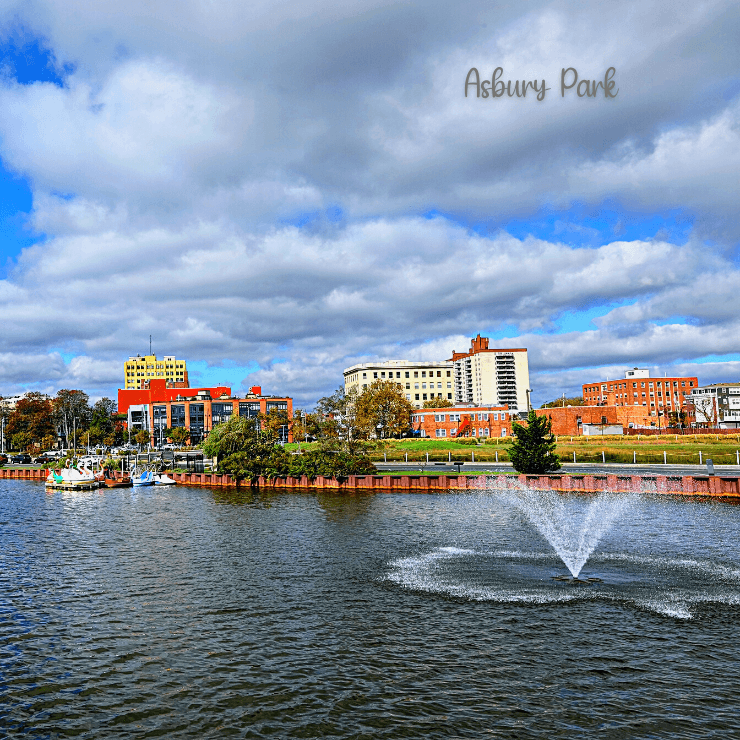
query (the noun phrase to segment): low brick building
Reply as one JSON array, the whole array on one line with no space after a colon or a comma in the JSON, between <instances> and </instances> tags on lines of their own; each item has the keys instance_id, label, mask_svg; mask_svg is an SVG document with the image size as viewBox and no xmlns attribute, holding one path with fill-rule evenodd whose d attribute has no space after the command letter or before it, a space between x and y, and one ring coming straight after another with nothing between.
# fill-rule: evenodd
<instances>
[{"instance_id":1,"label":"low brick building","mask_svg":"<svg viewBox=\"0 0 740 740\"><path fill-rule=\"evenodd\" d=\"M476 438L507 437L511 435L512 412L505 406L459 406L436 409L432 408L417 410L412 415L412 429L422 437L431 438L449 438L472 437Z\"/></svg>"},{"instance_id":2,"label":"low brick building","mask_svg":"<svg viewBox=\"0 0 740 740\"><path fill-rule=\"evenodd\" d=\"M552 432L556 435L565 435L576 436L584 433L583 425L594 426L620 426L624 428L657 428L659 424L665 427L667 418L663 416L652 416L649 408L640 406L594 405L587 406L573 406L536 409L535 413L539 416L548 416L552 422Z\"/></svg>"},{"instance_id":3,"label":"low brick building","mask_svg":"<svg viewBox=\"0 0 740 740\"><path fill-rule=\"evenodd\" d=\"M698 387L698 377L650 377L647 369L634 368L625 373L625 378L584 384L582 387L584 403L589 405L641 407L646 410L648 416L657 417L659 412L670 412L685 411L693 389Z\"/></svg>"}]
</instances>

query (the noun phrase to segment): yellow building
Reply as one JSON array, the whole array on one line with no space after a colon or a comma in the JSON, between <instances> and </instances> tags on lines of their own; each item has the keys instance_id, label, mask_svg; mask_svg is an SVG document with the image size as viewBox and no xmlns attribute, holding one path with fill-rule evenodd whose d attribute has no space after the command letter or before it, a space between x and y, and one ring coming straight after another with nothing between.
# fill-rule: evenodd
<instances>
[{"instance_id":1,"label":"yellow building","mask_svg":"<svg viewBox=\"0 0 740 740\"><path fill-rule=\"evenodd\" d=\"M345 394L354 389L360 393L375 380L392 381L396 382L408 401L416 408L422 408L424 401L435 399L454 400L453 362L449 361L433 362L419 362L400 360L393 360L383 362L358 364L344 370Z\"/></svg>"},{"instance_id":2,"label":"yellow building","mask_svg":"<svg viewBox=\"0 0 740 740\"><path fill-rule=\"evenodd\" d=\"M130 357L124 364L124 389L139 389L148 387L149 381L153 378L165 379L171 387L180 388L189 388L188 373L185 360L178 360L173 356L164 356L161 360L154 355L143 356L139 355Z\"/></svg>"}]
</instances>

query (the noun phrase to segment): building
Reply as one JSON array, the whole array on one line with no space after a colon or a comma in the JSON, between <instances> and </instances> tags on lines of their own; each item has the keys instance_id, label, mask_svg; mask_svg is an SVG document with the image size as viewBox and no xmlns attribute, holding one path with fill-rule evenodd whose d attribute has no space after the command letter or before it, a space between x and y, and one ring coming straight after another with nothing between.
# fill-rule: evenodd
<instances>
[{"instance_id":1,"label":"building","mask_svg":"<svg viewBox=\"0 0 740 740\"><path fill-rule=\"evenodd\" d=\"M146 388L149 382L154 379L164 379L173 388L189 388L188 373L185 360L178 360L173 356L164 356L161 360L154 355L140 356L142 355L130 356L124 364L124 389L139 389Z\"/></svg>"},{"instance_id":2,"label":"building","mask_svg":"<svg viewBox=\"0 0 740 740\"><path fill-rule=\"evenodd\" d=\"M425 402L436 398L453 401L454 393L453 363L449 361L433 362L417 362L401 360L393 360L383 362L358 364L344 370L345 394L355 389L359 394L375 380L395 381L408 401L416 408L421 408Z\"/></svg>"},{"instance_id":3,"label":"building","mask_svg":"<svg viewBox=\"0 0 740 740\"><path fill-rule=\"evenodd\" d=\"M482 438L507 437L511 435L512 412L505 406L456 406L436 409L432 408L420 410L412 414L412 429L422 437L439 438L472 437Z\"/></svg>"},{"instance_id":4,"label":"building","mask_svg":"<svg viewBox=\"0 0 740 740\"><path fill-rule=\"evenodd\" d=\"M479 335L471 341L471 346L468 352L460 353L453 351L451 361L454 366L455 403L459 404L488 405L507 405L509 409L525 411L529 409L529 378L527 350L523 348L503 349L489 349L489 339Z\"/></svg>"},{"instance_id":5,"label":"building","mask_svg":"<svg viewBox=\"0 0 740 740\"><path fill-rule=\"evenodd\" d=\"M422 408L425 402L437 399L443 399L454 403L481 406L507 405L511 409L528 410L529 375L527 349L489 349L489 339L478 335L471 343L471 349L466 353L453 352L451 360L434 362L416 362L404 360L394 360L377 363L358 364L344 370L345 393L355 390L359 393L375 380L396 381L407 399L415 408Z\"/></svg>"},{"instance_id":6,"label":"building","mask_svg":"<svg viewBox=\"0 0 740 740\"><path fill-rule=\"evenodd\" d=\"M626 372L624 379L610 380L584 384L582 388L584 405L625 406L640 406L646 409L650 416L658 416L659 412L666 414L687 411L687 404L693 390L698 387L698 377L673 377L651 378L647 369L635 368Z\"/></svg>"},{"instance_id":7,"label":"building","mask_svg":"<svg viewBox=\"0 0 740 740\"><path fill-rule=\"evenodd\" d=\"M716 384L695 388L692 392L690 398L693 408L696 424L702 426L725 428L740 428L740 383L725 383L723 384Z\"/></svg>"},{"instance_id":8,"label":"building","mask_svg":"<svg viewBox=\"0 0 740 740\"><path fill-rule=\"evenodd\" d=\"M537 415L549 417L552 423L552 433L559 436L622 434L624 429L656 429L669 426L672 420L664 415L665 411L659 416L651 415L649 408L643 406L615 405L590 405L584 406L549 407L534 410Z\"/></svg>"},{"instance_id":9,"label":"building","mask_svg":"<svg viewBox=\"0 0 740 740\"><path fill-rule=\"evenodd\" d=\"M263 396L260 387L254 385L243 399L232 395L229 387L180 389L169 387L167 379L153 378L146 389L118 389L118 412L127 414L128 430L150 430L153 443L159 444L165 441L163 429L167 428L184 427L190 430L190 444L199 444L213 428L233 415L251 418L276 410L286 412L288 419L292 419L293 410L292 399L287 397ZM289 424L279 430L280 441L293 441Z\"/></svg>"}]
</instances>

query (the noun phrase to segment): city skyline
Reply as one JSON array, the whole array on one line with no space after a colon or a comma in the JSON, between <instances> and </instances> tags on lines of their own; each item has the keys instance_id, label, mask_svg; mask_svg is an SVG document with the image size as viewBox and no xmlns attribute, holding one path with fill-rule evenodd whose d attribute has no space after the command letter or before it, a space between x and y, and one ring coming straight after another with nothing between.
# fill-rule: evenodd
<instances>
[{"instance_id":1,"label":"city skyline","mask_svg":"<svg viewBox=\"0 0 740 740\"><path fill-rule=\"evenodd\" d=\"M153 353L187 358L191 386L229 385L239 394L255 384L307 407L342 384L342 370L355 364L401 358L422 362L446 358L480 332L499 348L528 348L533 405L579 392L583 383L622 375L631 366L649 367L653 375L698 376L702 385L740 380L737 247L740 96L737 4L721 1L679 8L668 2L593 5L541 2L515 9L505 4L361 3L350 8L331 3L220 8L216 13L194 3L43 2L7 2L0 11L0 307L0 395L73 388L114 398L125 357L146 352L153 334ZM473 66L488 80L499 66L501 80L547 80L547 97L465 97L465 77ZM568 67L595 81L612 69L617 97L578 98L573 89L560 96L561 73Z\"/></svg>"}]
</instances>

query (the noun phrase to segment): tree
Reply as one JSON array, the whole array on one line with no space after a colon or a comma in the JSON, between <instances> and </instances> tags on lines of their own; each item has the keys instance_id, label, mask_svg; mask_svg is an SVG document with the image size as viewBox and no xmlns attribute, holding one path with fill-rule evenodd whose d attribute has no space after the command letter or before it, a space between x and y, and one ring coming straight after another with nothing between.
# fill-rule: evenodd
<instances>
[{"instance_id":1,"label":"tree","mask_svg":"<svg viewBox=\"0 0 740 740\"><path fill-rule=\"evenodd\" d=\"M542 404L541 408L550 408L566 406L584 406L584 398L580 397L562 397L546 403Z\"/></svg>"},{"instance_id":2,"label":"tree","mask_svg":"<svg viewBox=\"0 0 740 740\"><path fill-rule=\"evenodd\" d=\"M246 450L253 441L257 439L260 433L260 424L259 419L232 415L227 421L217 426L211 431L203 445L204 454L208 457L224 458L232 454Z\"/></svg>"},{"instance_id":3,"label":"tree","mask_svg":"<svg viewBox=\"0 0 740 740\"><path fill-rule=\"evenodd\" d=\"M447 399L439 398L433 398L423 402L423 408L445 408L454 406L453 402Z\"/></svg>"},{"instance_id":4,"label":"tree","mask_svg":"<svg viewBox=\"0 0 740 740\"><path fill-rule=\"evenodd\" d=\"M114 416L118 410L115 402L105 396L99 400L93 405L91 413L90 430L90 435L92 440L97 443L103 442L106 437L115 433L116 428L114 420Z\"/></svg>"},{"instance_id":5,"label":"tree","mask_svg":"<svg viewBox=\"0 0 740 740\"><path fill-rule=\"evenodd\" d=\"M397 383L390 381L376 380L369 387L365 388L354 403L355 421L357 427L365 437L375 436L382 438L399 435L410 427L410 417L414 407L405 397Z\"/></svg>"},{"instance_id":6,"label":"tree","mask_svg":"<svg viewBox=\"0 0 740 740\"><path fill-rule=\"evenodd\" d=\"M87 394L80 390L60 389L52 402L54 421L57 428L58 435L62 437L67 448L73 440L74 435L87 427L93 414L89 406L89 398Z\"/></svg>"},{"instance_id":7,"label":"tree","mask_svg":"<svg viewBox=\"0 0 740 740\"><path fill-rule=\"evenodd\" d=\"M538 416L533 409L529 411L526 426L516 422L512 423L512 431L516 435L509 447L509 457L515 469L520 473L539 474L558 470L561 466L558 456L554 453L556 442L551 430L552 423L550 418L545 415Z\"/></svg>"},{"instance_id":8,"label":"tree","mask_svg":"<svg viewBox=\"0 0 740 740\"><path fill-rule=\"evenodd\" d=\"M174 427L172 428L166 428L164 433L168 439L178 446L183 446L189 437L190 431L185 427Z\"/></svg>"},{"instance_id":9,"label":"tree","mask_svg":"<svg viewBox=\"0 0 740 740\"><path fill-rule=\"evenodd\" d=\"M5 429L6 436L16 449L26 449L50 436L54 436L54 427L52 417L52 403L45 395L35 393L29 393L18 401L15 408L9 417Z\"/></svg>"},{"instance_id":10,"label":"tree","mask_svg":"<svg viewBox=\"0 0 740 740\"><path fill-rule=\"evenodd\" d=\"M134 439L139 445L143 445L148 444L151 440L151 436L149 430L141 429L134 435Z\"/></svg>"}]
</instances>

